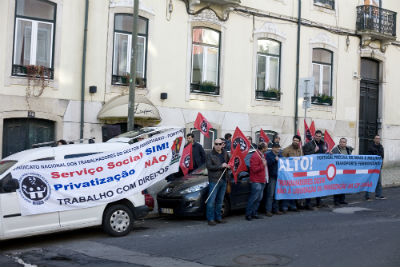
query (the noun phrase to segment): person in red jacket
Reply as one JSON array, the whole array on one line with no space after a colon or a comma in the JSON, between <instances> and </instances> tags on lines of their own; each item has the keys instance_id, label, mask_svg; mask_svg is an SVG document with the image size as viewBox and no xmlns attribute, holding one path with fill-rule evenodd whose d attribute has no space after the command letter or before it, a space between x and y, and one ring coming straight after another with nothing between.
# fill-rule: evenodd
<instances>
[{"instance_id":1,"label":"person in red jacket","mask_svg":"<svg viewBox=\"0 0 400 267\"><path fill-rule=\"evenodd\" d=\"M263 217L257 214L257 212L261 199L262 201L264 187L267 180L266 178L268 174L267 169L267 163L265 158L265 154L268 149L267 143L262 142L258 144L257 150L253 154L250 160L250 172L251 192L248 201L246 211L246 220L250 221L253 219L259 219Z\"/></svg>"}]
</instances>

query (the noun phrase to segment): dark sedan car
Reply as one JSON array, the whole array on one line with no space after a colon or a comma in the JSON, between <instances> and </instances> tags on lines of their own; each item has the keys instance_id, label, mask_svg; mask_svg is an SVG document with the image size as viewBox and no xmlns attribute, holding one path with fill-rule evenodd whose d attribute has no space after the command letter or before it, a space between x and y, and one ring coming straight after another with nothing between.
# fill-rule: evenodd
<instances>
[{"instance_id":1,"label":"dark sedan car","mask_svg":"<svg viewBox=\"0 0 400 267\"><path fill-rule=\"evenodd\" d=\"M208 181L207 170L204 166L184 177L175 178L158 193L157 198L159 210L160 214L172 214L178 216L204 216L206 209L205 201L208 195ZM235 185L232 175L230 175L231 183L231 193L225 195L223 206L223 215L226 216L230 211L245 208L247 204L248 196L250 192L249 174L246 172L241 172Z\"/></svg>"}]
</instances>

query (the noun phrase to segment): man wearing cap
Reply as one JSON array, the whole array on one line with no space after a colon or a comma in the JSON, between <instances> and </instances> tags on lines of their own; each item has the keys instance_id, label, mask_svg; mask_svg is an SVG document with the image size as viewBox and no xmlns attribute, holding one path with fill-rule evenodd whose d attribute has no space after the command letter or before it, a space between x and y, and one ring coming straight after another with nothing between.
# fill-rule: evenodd
<instances>
[{"instance_id":1,"label":"man wearing cap","mask_svg":"<svg viewBox=\"0 0 400 267\"><path fill-rule=\"evenodd\" d=\"M275 193L277 178L279 157L283 157L280 152L280 147L279 143L272 143L272 150L266 154L266 158L268 167L269 177L269 181L267 185L266 196L266 201L265 205L266 209L266 216L270 217L274 214L271 213L280 214L278 200L275 200Z\"/></svg>"},{"instance_id":2,"label":"man wearing cap","mask_svg":"<svg viewBox=\"0 0 400 267\"><path fill-rule=\"evenodd\" d=\"M228 171L224 169L230 169L230 166L228 165L229 157L226 151L222 147L223 142L220 138L216 139L215 138L213 150L207 155L206 165L208 170L209 186L208 201L206 205L206 214L209 226L214 226L218 223L223 223L221 210L226 190L228 175Z\"/></svg>"}]
</instances>

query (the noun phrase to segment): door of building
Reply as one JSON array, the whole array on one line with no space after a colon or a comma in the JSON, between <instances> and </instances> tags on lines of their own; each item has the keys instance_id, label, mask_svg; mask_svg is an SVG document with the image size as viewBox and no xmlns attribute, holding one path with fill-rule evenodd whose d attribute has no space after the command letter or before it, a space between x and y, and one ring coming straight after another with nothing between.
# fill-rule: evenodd
<instances>
[{"instance_id":1,"label":"door of building","mask_svg":"<svg viewBox=\"0 0 400 267\"><path fill-rule=\"evenodd\" d=\"M379 116L379 62L369 59L362 58L361 61L361 72L360 93L359 128L359 154L367 154L369 144L371 144L374 137L378 132L379 124L378 120Z\"/></svg>"},{"instance_id":2,"label":"door of building","mask_svg":"<svg viewBox=\"0 0 400 267\"><path fill-rule=\"evenodd\" d=\"M14 118L12 119L5 119L3 126L3 141L2 156L3 158L12 154L31 148L33 144L45 142L54 141L54 122L52 121L40 119L22 118Z\"/></svg>"}]
</instances>

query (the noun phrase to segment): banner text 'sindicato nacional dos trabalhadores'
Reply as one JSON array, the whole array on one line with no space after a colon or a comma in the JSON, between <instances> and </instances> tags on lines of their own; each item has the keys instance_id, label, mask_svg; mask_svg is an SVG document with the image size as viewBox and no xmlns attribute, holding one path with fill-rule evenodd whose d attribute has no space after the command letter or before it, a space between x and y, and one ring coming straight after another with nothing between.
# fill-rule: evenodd
<instances>
[{"instance_id":1,"label":"banner text 'sindicato nacional dos trabalhadores'","mask_svg":"<svg viewBox=\"0 0 400 267\"><path fill-rule=\"evenodd\" d=\"M90 207L116 201L140 192L171 174L178 171L179 163L183 148L183 130L175 129L154 136L140 142L129 145L123 150L103 153L72 159L32 162L15 168L12 172L12 176L19 180L20 188L17 192L20 203L22 215L45 213Z\"/></svg>"}]
</instances>

